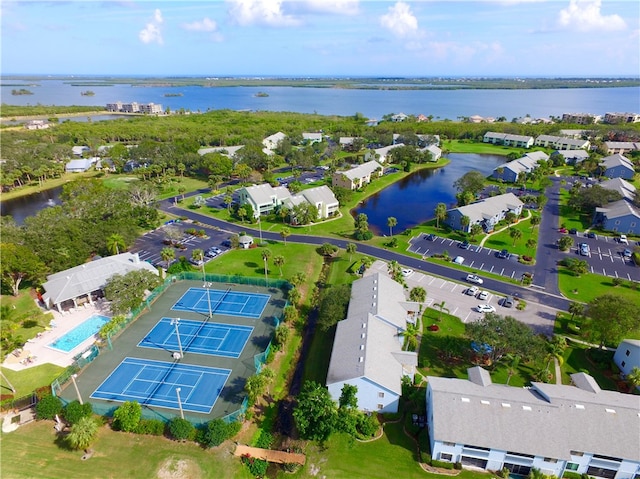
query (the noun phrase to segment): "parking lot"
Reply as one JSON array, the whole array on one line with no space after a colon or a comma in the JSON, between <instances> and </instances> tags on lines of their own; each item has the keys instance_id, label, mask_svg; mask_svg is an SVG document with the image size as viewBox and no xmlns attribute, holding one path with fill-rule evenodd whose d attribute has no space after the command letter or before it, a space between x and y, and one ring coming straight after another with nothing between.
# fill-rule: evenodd
<instances>
[{"instance_id":1,"label":"parking lot","mask_svg":"<svg viewBox=\"0 0 640 479\"><path fill-rule=\"evenodd\" d=\"M470 244L467 250L460 248L460 242L446 238L435 236L435 240L429 241L426 234L422 234L417 237L411 238L409 251L427 257L436 254L443 254L446 250L453 259L460 255L464 260L461 264L474 269L480 272L483 271L518 280L521 278L524 273L532 273L532 267L519 263L517 255L512 255L507 258L499 258L497 250Z\"/></svg>"},{"instance_id":2,"label":"parking lot","mask_svg":"<svg viewBox=\"0 0 640 479\"><path fill-rule=\"evenodd\" d=\"M183 256L190 260L193 250L200 249L206 253L211 247L217 247L221 250L221 254L230 249L222 244L229 238L230 233L187 222L175 222L170 224L164 225L138 238L130 251L133 253L138 253L141 260L146 261L156 266L167 267L161 256L162 249L169 246L165 242L167 238L167 228L169 227L178 229L183 235L179 242L182 247L175 247L175 258L176 260ZM207 237L202 237L194 235L188 234L185 231L192 228L199 230L204 229ZM214 258L205 257L205 262L215 260Z\"/></svg>"},{"instance_id":3,"label":"parking lot","mask_svg":"<svg viewBox=\"0 0 640 479\"><path fill-rule=\"evenodd\" d=\"M620 243L615 239L610 237L595 235L595 238L590 238L584 233L579 232L574 235L570 235L574 240L574 245L571 251L576 255L588 262L592 273L613 277L618 277L627 280L631 280L640 281L640 268L635 265L631 257L624 257L623 253L626 248L633 252L634 244L627 245ZM590 252L581 256L579 244L587 244Z\"/></svg>"},{"instance_id":4,"label":"parking lot","mask_svg":"<svg viewBox=\"0 0 640 479\"><path fill-rule=\"evenodd\" d=\"M528 325L538 333L551 336L557 310L538 303L528 302L525 310L521 311L514 307L506 308L501 305L504 296L488 291L489 295L486 299L481 300L476 297L465 294L466 290L473 285L469 283L459 283L415 271L404 277L409 289L419 286L423 287L427 293L426 306L431 307L444 301L449 313L460 318L465 324L482 318L483 314L476 311L476 307L481 304L488 304L495 307L497 315L510 316ZM364 274L368 275L378 272L388 275L387 263L377 260ZM481 292L482 285L476 285Z\"/></svg>"}]
</instances>

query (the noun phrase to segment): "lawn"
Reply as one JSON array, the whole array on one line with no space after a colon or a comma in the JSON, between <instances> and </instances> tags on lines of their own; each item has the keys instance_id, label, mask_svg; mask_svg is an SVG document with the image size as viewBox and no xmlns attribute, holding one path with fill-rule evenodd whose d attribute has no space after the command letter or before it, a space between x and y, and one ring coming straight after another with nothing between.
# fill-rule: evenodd
<instances>
[{"instance_id":1,"label":"lawn","mask_svg":"<svg viewBox=\"0 0 640 479\"><path fill-rule=\"evenodd\" d=\"M579 231L583 231L589 228L592 224L592 217L582 213L573 208L568 205L568 201L570 196L568 190L561 188L560 191L560 219L559 224L568 229L575 229Z\"/></svg>"},{"instance_id":2,"label":"lawn","mask_svg":"<svg viewBox=\"0 0 640 479\"><path fill-rule=\"evenodd\" d=\"M503 231L492 234L485 242L483 246L497 250L507 249L513 254L530 256L535 257L535 249L528 248L526 245L528 240L531 239L538 241L538 228L532 228L528 218L519 221L518 223L511 226ZM521 231L522 235L514 244L514 240L510 235L510 228ZM538 213L529 212L532 215Z\"/></svg>"},{"instance_id":3,"label":"lawn","mask_svg":"<svg viewBox=\"0 0 640 479\"><path fill-rule=\"evenodd\" d=\"M563 267L559 268L558 281L559 289L566 298L572 301L587 303L599 296L609 293L616 294L631 299L638 300L640 296L639 286L636 282L636 287L632 288L629 281L625 280L620 286L614 286L613 282L613 278L601 275L590 273L584 274L578 277L574 275L569 271Z\"/></svg>"},{"instance_id":4,"label":"lawn","mask_svg":"<svg viewBox=\"0 0 640 479\"><path fill-rule=\"evenodd\" d=\"M487 154L506 156L510 153L522 154L522 148L508 147L489 143L460 140L445 140L442 147L452 153L464 153Z\"/></svg>"},{"instance_id":5,"label":"lawn","mask_svg":"<svg viewBox=\"0 0 640 479\"><path fill-rule=\"evenodd\" d=\"M21 371L16 371L6 368L2 368L2 372L17 391L13 397L18 398L29 395L35 390L41 387L50 386L53 380L59 376L63 372L64 368L48 363L25 369ZM3 378L0 382L0 393L3 395L11 393L6 383Z\"/></svg>"},{"instance_id":6,"label":"lawn","mask_svg":"<svg viewBox=\"0 0 640 479\"><path fill-rule=\"evenodd\" d=\"M569 346L565 351L564 356L564 361L561 368L563 384L571 384L571 380L570 375L575 373L584 371L593 376L599 386L603 389L617 391L617 383L613 376L610 366L612 364L613 352L603 351L588 347L581 344L569 341ZM600 363L596 362L594 359L600 359Z\"/></svg>"},{"instance_id":7,"label":"lawn","mask_svg":"<svg viewBox=\"0 0 640 479\"><path fill-rule=\"evenodd\" d=\"M1 461L0 476L15 479L23 479L40 477L57 478L124 478L128 477L155 479L159 477L188 477L192 479L206 478L235 479L248 479L252 477L246 468L242 466L239 459L231 455L233 444L229 443L211 450L203 450L197 443L178 443L162 437L142 436L112 431L107 427L101 427L97 440L92 446L96 453L87 461L81 461L82 452L69 450L56 439L52 421L39 421L22 427L15 431L1 436L2 457L12 459ZM182 476L169 475L169 470L175 474L179 461L188 468ZM158 475L163 465L165 470L163 475Z\"/></svg>"}]
</instances>

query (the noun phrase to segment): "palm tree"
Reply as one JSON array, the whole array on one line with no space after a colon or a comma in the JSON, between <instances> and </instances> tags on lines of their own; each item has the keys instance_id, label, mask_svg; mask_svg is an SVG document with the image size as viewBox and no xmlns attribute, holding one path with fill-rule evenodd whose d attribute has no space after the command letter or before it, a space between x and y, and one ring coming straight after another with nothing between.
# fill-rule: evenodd
<instances>
[{"instance_id":1,"label":"palm tree","mask_svg":"<svg viewBox=\"0 0 640 479\"><path fill-rule=\"evenodd\" d=\"M510 228L510 236L513 240L513 246L515 246L517 240L522 237L522 232L518 229L514 228Z\"/></svg>"},{"instance_id":2,"label":"palm tree","mask_svg":"<svg viewBox=\"0 0 640 479\"><path fill-rule=\"evenodd\" d=\"M534 250L536 250L535 249L537 245L537 241L535 239L529 238L531 239L528 239L526 244L527 248Z\"/></svg>"},{"instance_id":3,"label":"palm tree","mask_svg":"<svg viewBox=\"0 0 640 479\"><path fill-rule=\"evenodd\" d=\"M470 223L470 219L468 216L462 215L464 216L461 216L459 221L463 231L467 231L466 230Z\"/></svg>"},{"instance_id":4,"label":"palm tree","mask_svg":"<svg viewBox=\"0 0 640 479\"><path fill-rule=\"evenodd\" d=\"M440 221L445 219L447 215L447 211L446 204L444 203L438 203L435 209L435 215L437 223L436 225L439 230L439 223Z\"/></svg>"},{"instance_id":5,"label":"palm tree","mask_svg":"<svg viewBox=\"0 0 640 479\"><path fill-rule=\"evenodd\" d=\"M268 260L271 256L271 252L270 250L265 248L262 252L261 255L264 262L265 279L268 285L268 277L267 273L268 271L267 266L267 262Z\"/></svg>"},{"instance_id":6,"label":"palm tree","mask_svg":"<svg viewBox=\"0 0 640 479\"><path fill-rule=\"evenodd\" d=\"M470 228L470 233L472 241L474 240L477 235L482 233L483 230L481 225L474 223Z\"/></svg>"},{"instance_id":7,"label":"palm tree","mask_svg":"<svg viewBox=\"0 0 640 479\"><path fill-rule=\"evenodd\" d=\"M577 302L572 302L569 306L568 311L571 315L571 320L573 320L576 315L581 316L584 314L585 309L585 305L581 303Z\"/></svg>"},{"instance_id":8,"label":"palm tree","mask_svg":"<svg viewBox=\"0 0 640 479\"><path fill-rule=\"evenodd\" d=\"M74 449L81 449L86 450L95 439L98 431L98 425L96 421L93 417L82 417L77 423L72 426L70 433L66 437L67 442L68 440L70 446Z\"/></svg>"},{"instance_id":9,"label":"palm tree","mask_svg":"<svg viewBox=\"0 0 640 479\"><path fill-rule=\"evenodd\" d=\"M403 349L407 351L416 351L418 347L418 339L419 331L416 325L411 323L407 323L407 327L403 334L404 338L404 342Z\"/></svg>"},{"instance_id":10,"label":"palm tree","mask_svg":"<svg viewBox=\"0 0 640 479\"><path fill-rule=\"evenodd\" d=\"M640 368L636 366L626 375L626 379L629 386L629 392L632 392L636 388L640 387Z\"/></svg>"},{"instance_id":11,"label":"palm tree","mask_svg":"<svg viewBox=\"0 0 640 479\"><path fill-rule=\"evenodd\" d=\"M291 212L289 208L283 206L279 209L278 213L284 223L285 223L285 219L289 216Z\"/></svg>"},{"instance_id":12,"label":"palm tree","mask_svg":"<svg viewBox=\"0 0 640 479\"><path fill-rule=\"evenodd\" d=\"M280 271L280 275L282 278L282 267L285 263L285 259L284 256L280 255L278 255L274 257L273 261L274 265L278 267Z\"/></svg>"},{"instance_id":13,"label":"palm tree","mask_svg":"<svg viewBox=\"0 0 640 479\"><path fill-rule=\"evenodd\" d=\"M439 308L438 321L441 321L441 318L443 311L446 311L448 315L449 311L450 312L449 308L446 308L445 305L446 304L444 300L443 301L434 305L435 306Z\"/></svg>"},{"instance_id":14,"label":"palm tree","mask_svg":"<svg viewBox=\"0 0 640 479\"><path fill-rule=\"evenodd\" d=\"M199 261L204 261L204 251L201 249L195 249L192 251L191 258L192 260L196 261L201 260Z\"/></svg>"},{"instance_id":15,"label":"palm tree","mask_svg":"<svg viewBox=\"0 0 640 479\"><path fill-rule=\"evenodd\" d=\"M233 199L233 198L232 194L228 193L226 195L225 193L224 199L225 205L226 203L228 213L232 212L231 211L231 207Z\"/></svg>"},{"instance_id":16,"label":"palm tree","mask_svg":"<svg viewBox=\"0 0 640 479\"><path fill-rule=\"evenodd\" d=\"M397 225L397 219L394 217L388 217L387 222L387 226L388 226L390 230L390 234L391 238L393 236L393 232L392 231L393 227Z\"/></svg>"},{"instance_id":17,"label":"palm tree","mask_svg":"<svg viewBox=\"0 0 640 479\"><path fill-rule=\"evenodd\" d=\"M357 251L357 245L354 243L348 243L346 247L346 251L349 255L349 261L351 264L352 259L352 255Z\"/></svg>"},{"instance_id":18,"label":"palm tree","mask_svg":"<svg viewBox=\"0 0 640 479\"><path fill-rule=\"evenodd\" d=\"M540 216L532 216L530 220L531 228L532 232L534 228L540 224L541 220Z\"/></svg>"},{"instance_id":19,"label":"palm tree","mask_svg":"<svg viewBox=\"0 0 640 479\"><path fill-rule=\"evenodd\" d=\"M166 247L162 249L160 254L163 261L167 263L167 267L169 267L171 262L175 259L175 252L173 248L169 247Z\"/></svg>"},{"instance_id":20,"label":"palm tree","mask_svg":"<svg viewBox=\"0 0 640 479\"><path fill-rule=\"evenodd\" d=\"M511 360L507 367L507 373L508 375L506 385L509 385L510 380L517 372L520 360L520 356L515 355L515 356L510 355L506 355L505 357Z\"/></svg>"},{"instance_id":21,"label":"palm tree","mask_svg":"<svg viewBox=\"0 0 640 479\"><path fill-rule=\"evenodd\" d=\"M107 248L110 253L116 255L120 253L120 248L124 249L126 246L124 238L119 233L112 233L107 239Z\"/></svg>"},{"instance_id":22,"label":"palm tree","mask_svg":"<svg viewBox=\"0 0 640 479\"><path fill-rule=\"evenodd\" d=\"M301 294L298 288L293 288L289 290L288 295L288 299L294 306L297 305L301 298Z\"/></svg>"},{"instance_id":23,"label":"palm tree","mask_svg":"<svg viewBox=\"0 0 640 479\"><path fill-rule=\"evenodd\" d=\"M282 238L286 247L286 239L291 233L289 228L283 227L281 231L280 230L280 235Z\"/></svg>"},{"instance_id":24,"label":"palm tree","mask_svg":"<svg viewBox=\"0 0 640 479\"><path fill-rule=\"evenodd\" d=\"M423 303L426 299L427 295L426 290L422 287L417 286L411 289L409 296L410 300L414 302Z\"/></svg>"}]
</instances>

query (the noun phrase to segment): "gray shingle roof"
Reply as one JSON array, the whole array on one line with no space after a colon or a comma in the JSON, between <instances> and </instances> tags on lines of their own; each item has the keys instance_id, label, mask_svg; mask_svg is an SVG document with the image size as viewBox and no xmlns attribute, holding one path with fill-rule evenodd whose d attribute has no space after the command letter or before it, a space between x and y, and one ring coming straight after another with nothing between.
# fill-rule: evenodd
<instances>
[{"instance_id":1,"label":"gray shingle roof","mask_svg":"<svg viewBox=\"0 0 640 479\"><path fill-rule=\"evenodd\" d=\"M634 171L634 167L632 163L624 156L618 153L613 155L608 156L602 159L602 165L607 169L618 166L623 166L630 169L630 170Z\"/></svg>"},{"instance_id":2,"label":"gray shingle roof","mask_svg":"<svg viewBox=\"0 0 640 479\"><path fill-rule=\"evenodd\" d=\"M352 169L339 172L351 180L357 179L361 178L366 177L375 171L384 168L377 161L373 160L359 165Z\"/></svg>"},{"instance_id":3,"label":"gray shingle roof","mask_svg":"<svg viewBox=\"0 0 640 479\"><path fill-rule=\"evenodd\" d=\"M43 298L54 305L70 299L79 297L100 289L104 286L109 278L116 274L125 274L131 271L145 269L158 275L158 270L146 261L140 261L138 255L126 252L120 254L98 259L48 276L46 281L43 285L45 292Z\"/></svg>"},{"instance_id":4,"label":"gray shingle roof","mask_svg":"<svg viewBox=\"0 0 640 479\"><path fill-rule=\"evenodd\" d=\"M621 194L622 197L632 201L635 197L636 190L635 186L628 182L622 178L614 178L607 180L600 183L601 187L606 189L616 191Z\"/></svg>"},{"instance_id":5,"label":"gray shingle roof","mask_svg":"<svg viewBox=\"0 0 640 479\"><path fill-rule=\"evenodd\" d=\"M523 205L522 201L512 193L506 193L506 194L490 197L474 203L457 208L458 211L463 215L469 217L472 224L494 216L506 210L513 210Z\"/></svg>"},{"instance_id":6,"label":"gray shingle roof","mask_svg":"<svg viewBox=\"0 0 640 479\"><path fill-rule=\"evenodd\" d=\"M433 419L432 427L435 440L459 443L521 453L568 460L572 450L593 453L638 461L640 457L640 396L601 390L590 376L584 374L572 375L575 386L535 383L529 388L520 388L491 383L483 385L468 380L432 377L427 378L432 393Z\"/></svg>"}]
</instances>

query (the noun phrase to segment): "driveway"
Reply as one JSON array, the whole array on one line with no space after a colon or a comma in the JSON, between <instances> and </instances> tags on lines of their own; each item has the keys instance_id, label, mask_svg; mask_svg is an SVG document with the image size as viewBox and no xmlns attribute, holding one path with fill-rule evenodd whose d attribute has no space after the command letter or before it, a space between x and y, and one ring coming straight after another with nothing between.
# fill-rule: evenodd
<instances>
[{"instance_id":1,"label":"driveway","mask_svg":"<svg viewBox=\"0 0 640 479\"><path fill-rule=\"evenodd\" d=\"M549 336L553 335L553 327L556 315L559 310L552 308L540 303L528 301L525 310L521 311L514 308L505 308L498 303L504 296L491 291L487 300L479 300L473 296L467 295L463 293L470 285L466 283L462 283L416 271L404 278L409 289L419 286L423 287L427 293L426 307L434 307L433 305L444 301L451 314L461 319L463 323L467 323L479 320L484 316L473 309L480 304L490 304L496 308L496 313L502 316L510 316L531 327L535 332ZM377 260L367 271L365 275L373 274L379 272L388 276L387 262ZM482 290L484 285L477 285Z\"/></svg>"}]
</instances>

